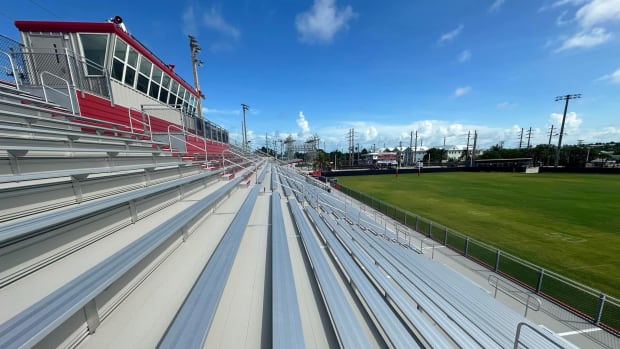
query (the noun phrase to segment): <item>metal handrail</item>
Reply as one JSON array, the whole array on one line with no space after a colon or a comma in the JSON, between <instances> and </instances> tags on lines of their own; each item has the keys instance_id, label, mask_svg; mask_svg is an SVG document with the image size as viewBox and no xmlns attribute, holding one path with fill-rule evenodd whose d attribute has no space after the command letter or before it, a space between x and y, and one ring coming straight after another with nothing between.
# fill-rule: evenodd
<instances>
[{"instance_id":1,"label":"metal handrail","mask_svg":"<svg viewBox=\"0 0 620 349\"><path fill-rule=\"evenodd\" d=\"M14 79L16 84L16 88L19 90L20 88L18 80L18 77L14 62L10 54L4 51L0 51L0 52L4 54L8 57Z\"/></svg>"},{"instance_id":2,"label":"metal handrail","mask_svg":"<svg viewBox=\"0 0 620 349\"><path fill-rule=\"evenodd\" d=\"M182 142L185 143L186 147L189 145L200 150L203 150L205 155L205 166L208 166L208 157L206 140L202 137L198 137L203 141L204 146L204 150L195 145L186 141L185 137L188 135L197 136L185 131L185 129L173 124L171 124L167 127L169 142L170 149L172 149L172 140L173 138ZM181 131L184 137L183 139L180 138L172 135L171 130L171 128L175 128Z\"/></svg>"},{"instance_id":3,"label":"metal handrail","mask_svg":"<svg viewBox=\"0 0 620 349\"><path fill-rule=\"evenodd\" d=\"M131 110L139 112L142 115L146 114L147 118L147 123L142 120L135 120L139 122L139 123L143 125L145 133L146 133L146 129L148 126L149 136L152 140L152 130L151 123L150 114L146 113L144 113L144 111L139 110L136 108L130 107L128 110L128 115L130 127L131 132L133 133L134 131L133 122L134 118L131 113L133 111Z\"/></svg>"},{"instance_id":4,"label":"metal handrail","mask_svg":"<svg viewBox=\"0 0 620 349\"><path fill-rule=\"evenodd\" d=\"M43 92L45 101L49 103L49 101L47 95L46 87L51 89L59 93L68 97L70 102L71 107L71 111L75 116L75 108L73 100L73 98L71 95L71 90L69 82L65 79L59 76L54 74L47 71L43 71L40 75ZM45 73L46 74L61 80L64 81L67 87L67 92L65 95L65 93L50 86L45 86L45 82L43 77Z\"/></svg>"},{"instance_id":5,"label":"metal handrail","mask_svg":"<svg viewBox=\"0 0 620 349\"><path fill-rule=\"evenodd\" d=\"M535 332L543 337L549 342L553 344L557 347L560 348L564 348L564 346L560 344L553 340L553 337L539 329L525 322L521 322L517 325L517 329L515 337L514 345L514 349L518 349L520 341L519 341L521 330L523 326L526 326Z\"/></svg>"},{"instance_id":6,"label":"metal handrail","mask_svg":"<svg viewBox=\"0 0 620 349\"><path fill-rule=\"evenodd\" d=\"M525 303L522 300L512 294L514 293L509 290L499 286L500 280L498 276L492 274L488 276L488 281L490 285L495 287L494 297L497 298L497 291L499 290L503 292L507 295L516 300L521 304L525 305L525 310L524 317L527 317L528 309L532 308L531 309L535 311L539 311L541 307L541 302L539 298L529 293L521 291L517 292L523 294L527 294L527 297ZM531 307L530 299L532 299L536 302L534 303L535 307Z\"/></svg>"}]
</instances>

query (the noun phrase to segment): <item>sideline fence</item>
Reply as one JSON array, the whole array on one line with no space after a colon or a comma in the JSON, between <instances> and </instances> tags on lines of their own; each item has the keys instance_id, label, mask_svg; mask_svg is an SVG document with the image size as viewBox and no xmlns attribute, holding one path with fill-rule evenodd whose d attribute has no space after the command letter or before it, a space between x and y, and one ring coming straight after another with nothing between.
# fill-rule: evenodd
<instances>
[{"instance_id":1,"label":"sideline fence","mask_svg":"<svg viewBox=\"0 0 620 349\"><path fill-rule=\"evenodd\" d=\"M338 189L343 193L371 207L379 212L478 263L512 280L536 294L569 311L560 313L552 306L542 307L544 311L563 321L570 323L577 330L586 330L584 326L589 324L598 326L604 330L584 333L595 340L610 347L617 342L620 335L620 300L512 255L442 225L340 184ZM574 322L576 316L588 322Z\"/></svg>"}]
</instances>

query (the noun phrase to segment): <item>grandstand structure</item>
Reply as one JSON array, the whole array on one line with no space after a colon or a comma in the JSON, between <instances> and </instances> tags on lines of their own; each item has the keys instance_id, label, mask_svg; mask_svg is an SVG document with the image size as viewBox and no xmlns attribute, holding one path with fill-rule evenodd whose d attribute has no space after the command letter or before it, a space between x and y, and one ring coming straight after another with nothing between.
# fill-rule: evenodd
<instances>
[{"instance_id":1,"label":"grandstand structure","mask_svg":"<svg viewBox=\"0 0 620 349\"><path fill-rule=\"evenodd\" d=\"M0 333L0 348L271 348L576 348L614 348L577 333L559 336L571 328L542 318L540 314L524 314L522 305L504 304L494 297L491 286L478 284L456 269L439 261L420 245L415 232L400 229L380 215L282 164L217 140L201 137L197 128L170 123L187 129L182 138L204 139L205 153L177 149L175 144L158 139L145 128L131 128L130 122L75 110L34 93L19 82L0 84ZM164 122L165 114L152 115Z\"/></svg>"}]
</instances>

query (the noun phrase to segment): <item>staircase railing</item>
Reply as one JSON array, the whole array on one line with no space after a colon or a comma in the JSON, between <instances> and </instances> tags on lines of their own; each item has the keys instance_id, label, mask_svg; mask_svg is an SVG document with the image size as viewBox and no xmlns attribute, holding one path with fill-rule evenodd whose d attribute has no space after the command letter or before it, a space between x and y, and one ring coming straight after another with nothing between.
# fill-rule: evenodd
<instances>
[{"instance_id":1,"label":"staircase railing","mask_svg":"<svg viewBox=\"0 0 620 349\"><path fill-rule=\"evenodd\" d=\"M488 278L489 284L495 287L494 297L497 298L497 291L499 290L517 301L525 306L524 317L527 317L528 309L532 309L534 311L539 311L541 307L541 302L538 298L531 294L527 292L519 291L516 292L500 286L501 281L498 276L491 274ZM527 296L525 301L514 294L521 294ZM529 302L533 299L533 303Z\"/></svg>"},{"instance_id":2,"label":"staircase railing","mask_svg":"<svg viewBox=\"0 0 620 349\"><path fill-rule=\"evenodd\" d=\"M514 349L518 349L519 348L521 331L523 326L525 326L532 330L544 338L550 343L554 345L559 348L564 348L564 346L560 344L553 340L553 337L549 334L544 332L540 329L533 326L525 322L522 322L517 325L517 329L515 337L514 345Z\"/></svg>"},{"instance_id":3,"label":"staircase railing","mask_svg":"<svg viewBox=\"0 0 620 349\"><path fill-rule=\"evenodd\" d=\"M144 113L145 112L132 107L131 106L128 110L128 114L130 129L132 133L135 132L133 123L135 121L142 125L144 133L145 135L148 127L148 134L151 139L153 138L152 133L150 114ZM140 119L136 119L133 115L132 117L132 111L135 111L140 113L141 117ZM144 120L144 116L146 114L146 123Z\"/></svg>"},{"instance_id":4,"label":"staircase railing","mask_svg":"<svg viewBox=\"0 0 620 349\"><path fill-rule=\"evenodd\" d=\"M167 129L168 133L168 142L171 150L173 148L173 144L172 140L174 139L180 141L185 144L186 150L188 145L204 152L205 160L205 166L208 166L208 160L207 145L206 141L203 137L199 137L186 131L186 130L176 125L170 124ZM199 138L203 141L204 148L202 149L194 144L187 141L186 138L188 135ZM178 137L173 135L171 131L172 128L178 129L183 134L183 138Z\"/></svg>"},{"instance_id":5,"label":"staircase railing","mask_svg":"<svg viewBox=\"0 0 620 349\"><path fill-rule=\"evenodd\" d=\"M40 75L41 82L45 101L49 103L50 102L48 96L47 89L54 91L69 98L71 109L72 114L76 114L75 104L74 103L70 85L67 80L59 76L54 74L47 71L43 71ZM44 78L45 75L48 75L63 81L67 87L67 93L55 88L46 85Z\"/></svg>"},{"instance_id":6,"label":"staircase railing","mask_svg":"<svg viewBox=\"0 0 620 349\"><path fill-rule=\"evenodd\" d=\"M8 57L11 68L11 75L12 75L15 82L16 87L19 91L20 87L17 71L13 60L13 59L10 54L4 51L0 51L0 52ZM7 75L9 75L8 72Z\"/></svg>"}]
</instances>

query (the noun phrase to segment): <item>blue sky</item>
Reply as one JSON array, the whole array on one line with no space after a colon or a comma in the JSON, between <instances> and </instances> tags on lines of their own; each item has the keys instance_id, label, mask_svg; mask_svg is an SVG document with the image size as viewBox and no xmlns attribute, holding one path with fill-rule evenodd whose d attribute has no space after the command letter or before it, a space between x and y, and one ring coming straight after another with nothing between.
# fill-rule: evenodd
<instances>
[{"instance_id":1,"label":"blue sky","mask_svg":"<svg viewBox=\"0 0 620 349\"><path fill-rule=\"evenodd\" d=\"M7 2L0 9L0 33L14 38L18 36L12 20L102 21L115 15L122 16L129 31L188 80L192 81L187 34L195 35L203 50L198 57L206 63L199 71L200 84L207 97L204 103L206 117L228 128L233 139L241 139L241 102L250 106L247 122L251 144L265 145L265 133L270 141L291 135L300 141L317 134L328 150L348 148L348 130L353 128L360 147L408 145L411 131L416 131L424 146L442 146L445 137L447 145L466 144L468 131L477 130L479 144L484 148L502 141L506 147L518 147L520 130L532 128L532 144L547 143L549 126L559 127L564 104L553 100L559 95L581 93L583 98L571 101L566 123L564 143L607 141L620 141L620 0L468 0L384 1L356 0L252 1L231 0L215 2L195 1L126 1L110 0L91 6L76 0L52 1Z\"/></svg>"}]
</instances>

